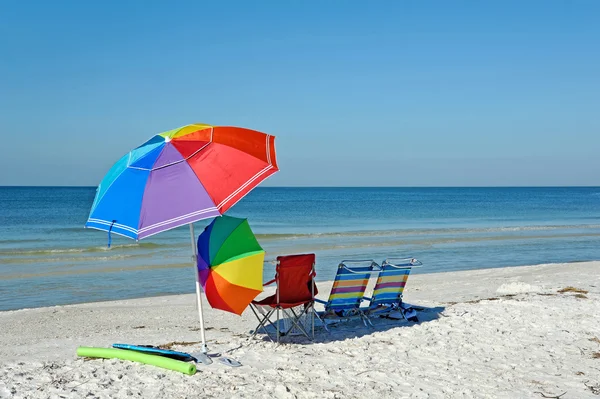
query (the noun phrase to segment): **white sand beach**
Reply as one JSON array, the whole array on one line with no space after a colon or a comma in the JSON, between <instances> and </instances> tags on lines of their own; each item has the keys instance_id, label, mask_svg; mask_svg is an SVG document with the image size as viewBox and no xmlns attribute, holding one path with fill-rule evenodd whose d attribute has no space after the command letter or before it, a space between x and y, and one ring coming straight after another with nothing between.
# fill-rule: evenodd
<instances>
[{"instance_id":1,"label":"white sand beach","mask_svg":"<svg viewBox=\"0 0 600 399\"><path fill-rule=\"evenodd\" d=\"M378 397L451 398L536 398L547 397L576 398L598 398L600 394L600 261L417 275L410 276L405 293L405 301L426 308L419 314L420 324L383 319L374 320L375 328L366 328L359 322L343 323L331 328L331 334L319 329L314 343L295 337L280 346L261 339L248 339L248 332L257 325L249 309L240 317L205 307L209 350L223 353L243 364L234 368L216 362L209 366L199 365L197 374L193 376L127 361L76 358L77 346L107 347L116 342L159 345L176 342L171 348L188 352L198 351L200 336L193 294L0 312L0 398L182 398L215 397L340 398L373 395ZM326 299L330 287L322 282L319 297ZM583 292L558 292L567 287L575 287Z\"/></svg>"}]
</instances>

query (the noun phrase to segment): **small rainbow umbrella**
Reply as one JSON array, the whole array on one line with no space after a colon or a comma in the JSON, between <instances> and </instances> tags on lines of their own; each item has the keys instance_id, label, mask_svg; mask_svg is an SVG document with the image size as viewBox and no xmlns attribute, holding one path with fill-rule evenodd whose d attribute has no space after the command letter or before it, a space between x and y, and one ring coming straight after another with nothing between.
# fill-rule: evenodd
<instances>
[{"instance_id":1,"label":"small rainbow umbrella","mask_svg":"<svg viewBox=\"0 0 600 399\"><path fill-rule=\"evenodd\" d=\"M198 256L197 261L199 277L208 301L212 307L240 315L250 303L263 289L263 265L265 253L255 237L246 219L237 218L226 216L222 216L213 220L198 237Z\"/></svg>"}]
</instances>

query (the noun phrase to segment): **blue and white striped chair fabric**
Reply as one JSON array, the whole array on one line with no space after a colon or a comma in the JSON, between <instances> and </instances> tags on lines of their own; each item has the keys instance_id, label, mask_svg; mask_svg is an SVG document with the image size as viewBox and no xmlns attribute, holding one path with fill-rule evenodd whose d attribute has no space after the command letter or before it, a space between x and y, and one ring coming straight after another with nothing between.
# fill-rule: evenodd
<instances>
[{"instance_id":1,"label":"blue and white striped chair fabric","mask_svg":"<svg viewBox=\"0 0 600 399\"><path fill-rule=\"evenodd\" d=\"M323 322L323 318L349 318L355 316L360 316L365 324L369 321L363 314L360 306L363 300L365 291L372 273L379 266L372 260L344 260L339 264L329 297L327 301L316 299L317 302L324 305L325 310L317 315L327 330L327 325Z\"/></svg>"},{"instance_id":2,"label":"blue and white striped chair fabric","mask_svg":"<svg viewBox=\"0 0 600 399\"><path fill-rule=\"evenodd\" d=\"M422 266L421 262L414 258L403 258L401 259L386 259L379 267L379 273L373 291L372 297L363 299L370 301L368 307L365 311L366 315L378 313L396 311L400 310L400 314L405 317L401 309L404 289L412 268Z\"/></svg>"}]
</instances>

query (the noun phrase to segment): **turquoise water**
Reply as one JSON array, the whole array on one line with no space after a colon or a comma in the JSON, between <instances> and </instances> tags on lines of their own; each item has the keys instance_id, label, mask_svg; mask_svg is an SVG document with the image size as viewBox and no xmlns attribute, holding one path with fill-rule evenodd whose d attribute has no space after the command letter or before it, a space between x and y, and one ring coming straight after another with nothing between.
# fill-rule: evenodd
<instances>
[{"instance_id":1,"label":"turquoise water","mask_svg":"<svg viewBox=\"0 0 600 399\"><path fill-rule=\"evenodd\" d=\"M258 188L227 213L232 216L247 217L260 242L267 252L267 259L272 260L278 255L305 252L316 252L318 280L332 280L338 262L343 259L372 258L379 262L389 256L411 256L419 259L426 265L417 272L433 272L600 259L600 187L563 188ZM95 193L95 188L72 188L44 187L36 188L0 187L0 310L158 295L195 292L189 228L183 227L151 237L139 243L116 235L112 235L112 247L107 249L107 233L83 228ZM265 281L273 275L274 266L268 263L265 268ZM195 227L198 234L207 222L198 222Z\"/></svg>"}]
</instances>

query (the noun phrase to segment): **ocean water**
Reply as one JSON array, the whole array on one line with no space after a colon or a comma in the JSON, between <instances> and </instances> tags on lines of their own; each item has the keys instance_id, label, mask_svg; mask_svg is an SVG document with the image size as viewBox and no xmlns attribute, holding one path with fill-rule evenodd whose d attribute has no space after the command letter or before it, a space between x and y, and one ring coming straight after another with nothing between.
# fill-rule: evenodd
<instances>
[{"instance_id":1,"label":"ocean water","mask_svg":"<svg viewBox=\"0 0 600 399\"><path fill-rule=\"evenodd\" d=\"M337 264L344 259L373 259L379 263L387 257L416 257L425 264L415 273L422 273L600 259L600 187L558 187L554 188L257 188L227 213L232 216L247 217L270 262L279 255L310 252L317 253L317 279L332 280ZM195 290L189 227L184 226L138 242L112 234L112 248L107 248L107 233L83 228L95 194L95 188L31 187L0 187L0 310L170 294L191 293ZM265 265L265 281L274 275L273 262ZM209 221L195 223L197 235Z\"/></svg>"}]
</instances>

